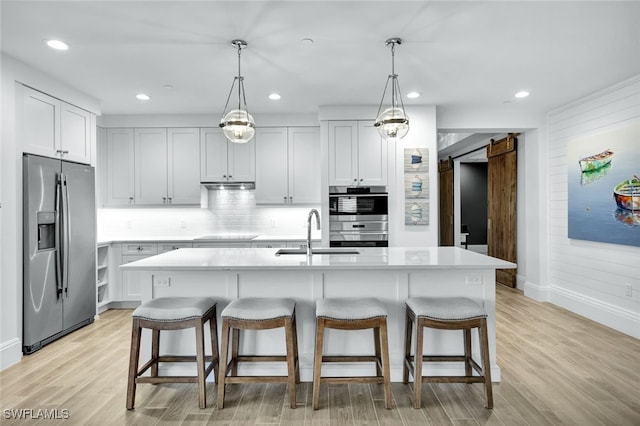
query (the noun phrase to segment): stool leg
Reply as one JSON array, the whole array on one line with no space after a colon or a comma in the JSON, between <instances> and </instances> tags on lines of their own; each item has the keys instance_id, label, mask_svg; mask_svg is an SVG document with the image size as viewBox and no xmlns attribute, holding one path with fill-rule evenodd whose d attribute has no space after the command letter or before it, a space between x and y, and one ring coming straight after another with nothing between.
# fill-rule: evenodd
<instances>
[{"instance_id":1,"label":"stool leg","mask_svg":"<svg viewBox=\"0 0 640 426\"><path fill-rule=\"evenodd\" d=\"M379 331L380 339L379 344L381 347L381 352L383 368L385 401L385 406L388 410L392 408L392 400L390 376L390 369L389 354L388 343L387 322L387 318L380 319Z\"/></svg>"},{"instance_id":2,"label":"stool leg","mask_svg":"<svg viewBox=\"0 0 640 426\"><path fill-rule=\"evenodd\" d=\"M224 409L225 384L225 379L228 367L227 362L229 346L229 323L227 319L222 319L222 339L220 355L218 383L217 404L218 409Z\"/></svg>"},{"instance_id":3,"label":"stool leg","mask_svg":"<svg viewBox=\"0 0 640 426\"><path fill-rule=\"evenodd\" d=\"M232 352L231 361L232 363L231 376L238 376L238 365L239 347L240 333L240 329L233 328L232 335L232 342L231 340L232 348Z\"/></svg>"},{"instance_id":4,"label":"stool leg","mask_svg":"<svg viewBox=\"0 0 640 426\"><path fill-rule=\"evenodd\" d=\"M204 321L200 319L195 320L196 344L196 356L197 370L199 394L199 406L201 409L206 408L206 401L205 362L204 339Z\"/></svg>"},{"instance_id":5,"label":"stool leg","mask_svg":"<svg viewBox=\"0 0 640 426\"><path fill-rule=\"evenodd\" d=\"M295 367L295 378L296 384L300 384L299 361L299 357L298 346L296 318L295 312L294 310L293 322L292 320L293 328L293 339L294 345Z\"/></svg>"},{"instance_id":6,"label":"stool leg","mask_svg":"<svg viewBox=\"0 0 640 426\"><path fill-rule=\"evenodd\" d=\"M319 408L320 387L323 348L324 330L324 318L318 318L317 317L315 350L314 359L313 393L313 409L316 410Z\"/></svg>"},{"instance_id":7,"label":"stool leg","mask_svg":"<svg viewBox=\"0 0 640 426\"><path fill-rule=\"evenodd\" d=\"M217 326L217 320L215 308L214 309L212 316L209 320L210 331L210 335L212 354L212 358L214 374L214 380L217 381L219 380L219 354L218 349Z\"/></svg>"},{"instance_id":8,"label":"stool leg","mask_svg":"<svg viewBox=\"0 0 640 426\"><path fill-rule=\"evenodd\" d=\"M296 407L296 357L294 339L294 333L293 318L285 318L284 321L286 348L286 355L288 371L288 380L287 382L289 390L290 408L295 409Z\"/></svg>"},{"instance_id":9,"label":"stool leg","mask_svg":"<svg viewBox=\"0 0 640 426\"><path fill-rule=\"evenodd\" d=\"M382 368L381 367L382 361L380 343L380 329L376 327L373 328L374 339L374 343L376 362L376 374L379 378L383 376Z\"/></svg>"},{"instance_id":10,"label":"stool leg","mask_svg":"<svg viewBox=\"0 0 640 426\"><path fill-rule=\"evenodd\" d=\"M422 375L423 357L423 347L424 327L419 316L416 320L416 342L414 359L415 363L414 384L414 408L418 409L421 408Z\"/></svg>"},{"instance_id":11,"label":"stool leg","mask_svg":"<svg viewBox=\"0 0 640 426\"><path fill-rule=\"evenodd\" d=\"M468 377L472 376L471 353L471 329L466 328L463 330L464 334L464 344L465 366L465 375Z\"/></svg>"},{"instance_id":12,"label":"stool leg","mask_svg":"<svg viewBox=\"0 0 640 426\"><path fill-rule=\"evenodd\" d=\"M152 353L151 355L154 362L151 367L151 377L158 377L159 353L160 329L152 329Z\"/></svg>"},{"instance_id":13,"label":"stool leg","mask_svg":"<svg viewBox=\"0 0 640 426\"><path fill-rule=\"evenodd\" d=\"M492 381L491 379L489 349L487 323L486 318L481 319L481 325L479 328L481 350L483 366L483 373L485 381L485 388L487 408L492 409L493 407Z\"/></svg>"},{"instance_id":14,"label":"stool leg","mask_svg":"<svg viewBox=\"0 0 640 426\"><path fill-rule=\"evenodd\" d=\"M408 363L411 363L410 357L411 349L412 327L412 319L409 314L407 308L407 312L405 322L405 341L403 367L403 383L408 385L409 377L409 367Z\"/></svg>"},{"instance_id":15,"label":"stool leg","mask_svg":"<svg viewBox=\"0 0 640 426\"><path fill-rule=\"evenodd\" d=\"M129 411L134 408L136 388L136 380L138 373L138 369L141 334L141 328L139 324L139 320L134 318L133 321L131 342L129 367L127 391L126 407Z\"/></svg>"}]
</instances>

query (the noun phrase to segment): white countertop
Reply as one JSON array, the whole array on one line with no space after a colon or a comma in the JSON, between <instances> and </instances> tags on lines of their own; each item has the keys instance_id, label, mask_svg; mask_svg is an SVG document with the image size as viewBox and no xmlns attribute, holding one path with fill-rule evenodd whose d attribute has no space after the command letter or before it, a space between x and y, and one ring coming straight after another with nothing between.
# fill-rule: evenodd
<instances>
[{"instance_id":1,"label":"white countertop","mask_svg":"<svg viewBox=\"0 0 640 426\"><path fill-rule=\"evenodd\" d=\"M387 270L402 269L458 269L491 268L509 269L516 268L516 264L455 247L396 247L392 248L355 248L361 253L356 255L331 255L315 254L309 259L303 254L275 256L277 249L269 248L183 248L122 265L121 270L182 270L186 271L219 270L299 270L320 269L324 270L375 269Z\"/></svg>"},{"instance_id":2,"label":"white countertop","mask_svg":"<svg viewBox=\"0 0 640 426\"><path fill-rule=\"evenodd\" d=\"M200 234L191 236L164 236L160 235L148 236L122 236L98 237L97 241L97 245L102 245L112 243L137 242L211 242L224 241L228 242L235 241L249 242L254 241L302 241L306 240L306 235L270 235L254 234L222 233L211 233L207 235ZM317 242L321 241L319 237L314 236L312 241Z\"/></svg>"}]
</instances>

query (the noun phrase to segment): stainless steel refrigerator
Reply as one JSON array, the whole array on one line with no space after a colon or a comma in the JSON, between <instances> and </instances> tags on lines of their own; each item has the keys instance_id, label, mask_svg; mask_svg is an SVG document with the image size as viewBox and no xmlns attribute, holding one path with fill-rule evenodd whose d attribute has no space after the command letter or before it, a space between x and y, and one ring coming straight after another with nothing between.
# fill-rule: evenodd
<instances>
[{"instance_id":1,"label":"stainless steel refrigerator","mask_svg":"<svg viewBox=\"0 0 640 426\"><path fill-rule=\"evenodd\" d=\"M23 155L23 354L30 354L56 339L92 322L96 311L96 225L94 168L86 165L32 155Z\"/></svg>"}]
</instances>

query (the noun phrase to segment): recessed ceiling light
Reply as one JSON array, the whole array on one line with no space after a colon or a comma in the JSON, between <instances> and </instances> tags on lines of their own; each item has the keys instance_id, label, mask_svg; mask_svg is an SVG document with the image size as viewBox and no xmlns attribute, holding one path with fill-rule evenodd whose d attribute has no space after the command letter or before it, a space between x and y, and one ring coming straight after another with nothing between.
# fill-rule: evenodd
<instances>
[{"instance_id":1,"label":"recessed ceiling light","mask_svg":"<svg viewBox=\"0 0 640 426\"><path fill-rule=\"evenodd\" d=\"M272 100L280 100L282 96L277 93L272 93L267 97Z\"/></svg>"},{"instance_id":2,"label":"recessed ceiling light","mask_svg":"<svg viewBox=\"0 0 640 426\"><path fill-rule=\"evenodd\" d=\"M310 45L314 43L314 40L311 38L306 37L301 39L301 43L305 45Z\"/></svg>"},{"instance_id":3,"label":"recessed ceiling light","mask_svg":"<svg viewBox=\"0 0 640 426\"><path fill-rule=\"evenodd\" d=\"M174 88L174 86L170 84L166 84L162 86L166 89L169 90Z\"/></svg>"},{"instance_id":4,"label":"recessed ceiling light","mask_svg":"<svg viewBox=\"0 0 640 426\"><path fill-rule=\"evenodd\" d=\"M410 99L414 99L417 98L421 96L421 93L417 92L410 92L405 96Z\"/></svg>"},{"instance_id":5,"label":"recessed ceiling light","mask_svg":"<svg viewBox=\"0 0 640 426\"><path fill-rule=\"evenodd\" d=\"M527 91L520 91L515 94L516 99L517 98L525 98L529 96L531 94Z\"/></svg>"},{"instance_id":6,"label":"recessed ceiling light","mask_svg":"<svg viewBox=\"0 0 640 426\"><path fill-rule=\"evenodd\" d=\"M136 98L142 101L145 101L150 100L150 96L146 94L142 93L140 93L136 95Z\"/></svg>"},{"instance_id":7,"label":"recessed ceiling light","mask_svg":"<svg viewBox=\"0 0 640 426\"><path fill-rule=\"evenodd\" d=\"M65 43L64 42L59 40L52 39L50 40L46 40L46 44L51 48L57 50L61 50L63 51L68 50L69 46Z\"/></svg>"}]
</instances>

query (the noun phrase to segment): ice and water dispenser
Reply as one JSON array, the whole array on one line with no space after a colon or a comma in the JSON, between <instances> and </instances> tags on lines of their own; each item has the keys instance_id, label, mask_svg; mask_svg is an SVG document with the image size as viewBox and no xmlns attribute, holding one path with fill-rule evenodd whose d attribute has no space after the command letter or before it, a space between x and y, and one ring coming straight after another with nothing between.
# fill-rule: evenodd
<instances>
[{"instance_id":1,"label":"ice and water dispenser","mask_svg":"<svg viewBox=\"0 0 640 426\"><path fill-rule=\"evenodd\" d=\"M55 212L37 212L38 240L38 250L44 250L55 249L56 245L55 236Z\"/></svg>"}]
</instances>

